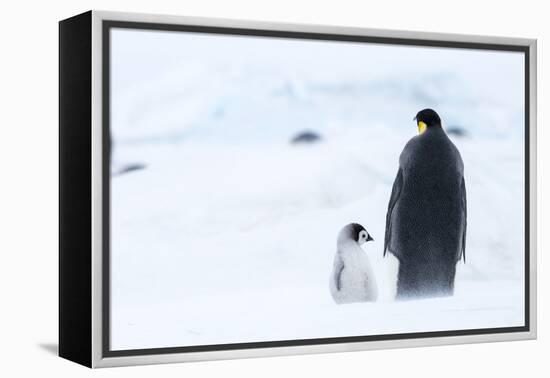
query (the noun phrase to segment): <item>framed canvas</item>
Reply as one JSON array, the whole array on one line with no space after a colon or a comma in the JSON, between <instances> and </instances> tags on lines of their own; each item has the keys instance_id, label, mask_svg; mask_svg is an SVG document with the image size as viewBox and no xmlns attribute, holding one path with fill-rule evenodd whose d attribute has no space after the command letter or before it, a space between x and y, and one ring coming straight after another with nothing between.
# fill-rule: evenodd
<instances>
[{"instance_id":1,"label":"framed canvas","mask_svg":"<svg viewBox=\"0 0 550 378\"><path fill-rule=\"evenodd\" d=\"M112 366L526 339L536 338L536 40L526 39L428 33L91 11L60 22L59 88L60 142L59 354L63 357L93 368Z\"/></svg>"}]
</instances>

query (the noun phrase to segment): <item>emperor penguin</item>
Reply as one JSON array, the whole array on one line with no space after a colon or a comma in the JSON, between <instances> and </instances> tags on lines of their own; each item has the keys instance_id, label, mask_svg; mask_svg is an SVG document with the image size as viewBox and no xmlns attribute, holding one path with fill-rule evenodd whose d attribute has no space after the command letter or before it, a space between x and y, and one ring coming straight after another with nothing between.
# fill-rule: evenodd
<instances>
[{"instance_id":1,"label":"emperor penguin","mask_svg":"<svg viewBox=\"0 0 550 378\"><path fill-rule=\"evenodd\" d=\"M464 166L460 153L444 131L439 115L433 109L423 109L415 117L419 134L408 141L399 158L399 168L394 183L387 211L384 250L384 257L388 251L395 256L399 262L396 298L401 299L453 295L456 265L461 259L465 259L467 216L466 187L464 177Z\"/></svg>"},{"instance_id":2,"label":"emperor penguin","mask_svg":"<svg viewBox=\"0 0 550 378\"><path fill-rule=\"evenodd\" d=\"M377 300L378 292L377 285L369 259L361 245L373 239L362 225L356 223L352 223L345 226L339 233L337 240L337 251L334 260L333 269L330 278L330 291L334 301L338 304L373 301Z\"/></svg>"}]
</instances>

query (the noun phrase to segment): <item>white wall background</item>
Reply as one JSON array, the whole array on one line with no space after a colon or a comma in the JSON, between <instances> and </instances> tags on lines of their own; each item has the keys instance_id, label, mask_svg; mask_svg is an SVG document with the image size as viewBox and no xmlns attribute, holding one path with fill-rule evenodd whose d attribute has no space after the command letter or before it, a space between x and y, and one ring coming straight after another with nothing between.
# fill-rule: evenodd
<instances>
[{"instance_id":1,"label":"white wall background","mask_svg":"<svg viewBox=\"0 0 550 378\"><path fill-rule=\"evenodd\" d=\"M344 0L323 4L318 1L274 0L260 2L242 0L224 1L203 0L103 1L59 1L55 3L34 1L5 2L1 7L0 38L1 54L0 63L0 170L2 179L0 189L0 294L0 337L1 375L8 377L45 375L74 377L94 375L103 377L126 376L208 376L271 377L304 375L345 377L349 375L378 376L464 377L485 375L507 377L525 376L536 377L548 374L547 350L550 346L549 337L547 288L550 283L544 254L548 242L547 209L543 188L548 188L548 176L545 171L550 155L545 143L550 143L545 126L549 113L544 105L549 103L550 76L545 71L549 57L545 45L550 38L545 2L526 0L509 5L500 1L472 1L450 2L421 0L373 2ZM54 356L57 340L57 312L58 174L57 93L58 21L91 8L98 9L335 25L539 38L539 182L539 340L535 341L321 355L110 369L93 372Z\"/></svg>"}]
</instances>

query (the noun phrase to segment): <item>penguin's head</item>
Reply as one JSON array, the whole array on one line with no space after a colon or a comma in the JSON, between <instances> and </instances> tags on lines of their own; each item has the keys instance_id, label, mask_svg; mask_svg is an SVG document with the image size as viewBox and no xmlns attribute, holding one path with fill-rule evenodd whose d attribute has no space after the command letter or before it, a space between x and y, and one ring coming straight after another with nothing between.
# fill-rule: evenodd
<instances>
[{"instance_id":1,"label":"penguin's head","mask_svg":"<svg viewBox=\"0 0 550 378\"><path fill-rule=\"evenodd\" d=\"M428 128L435 127L441 127L441 120L438 114L432 109L427 108L422 110L418 112L414 119L417 123L418 133L421 134Z\"/></svg>"},{"instance_id":2,"label":"penguin's head","mask_svg":"<svg viewBox=\"0 0 550 378\"><path fill-rule=\"evenodd\" d=\"M373 241L374 240L363 226L357 223L352 223L345 226L340 233L339 240L346 239L348 240L351 239L358 243L360 245L365 243L369 241Z\"/></svg>"}]
</instances>

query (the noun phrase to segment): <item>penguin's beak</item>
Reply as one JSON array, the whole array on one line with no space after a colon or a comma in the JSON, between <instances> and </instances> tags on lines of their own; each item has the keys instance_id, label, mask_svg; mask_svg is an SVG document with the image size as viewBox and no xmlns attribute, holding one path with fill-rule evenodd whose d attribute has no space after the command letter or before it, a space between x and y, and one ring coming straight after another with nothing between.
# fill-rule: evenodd
<instances>
[{"instance_id":1,"label":"penguin's beak","mask_svg":"<svg viewBox=\"0 0 550 378\"><path fill-rule=\"evenodd\" d=\"M371 234L369 234L366 241L368 242L369 241L373 241L374 239L369 235Z\"/></svg>"}]
</instances>

